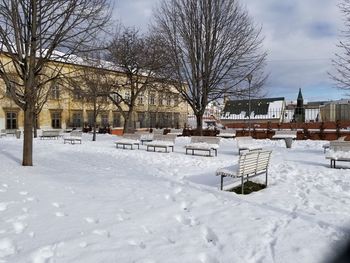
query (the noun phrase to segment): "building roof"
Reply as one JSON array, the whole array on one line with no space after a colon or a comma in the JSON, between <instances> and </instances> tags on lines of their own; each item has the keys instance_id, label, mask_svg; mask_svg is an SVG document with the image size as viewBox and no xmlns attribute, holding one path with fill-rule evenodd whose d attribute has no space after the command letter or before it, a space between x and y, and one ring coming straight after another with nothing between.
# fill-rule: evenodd
<instances>
[{"instance_id":1,"label":"building roof","mask_svg":"<svg viewBox=\"0 0 350 263\"><path fill-rule=\"evenodd\" d=\"M303 100L302 91L301 93L301 88L299 88L299 91L297 100Z\"/></svg>"},{"instance_id":2,"label":"building roof","mask_svg":"<svg viewBox=\"0 0 350 263\"><path fill-rule=\"evenodd\" d=\"M276 98L271 98L251 99L251 118L264 115L272 118L279 118L279 114L273 114L269 116L271 112L280 112L284 105L285 97L278 97ZM223 112L222 118L232 119L237 119L244 118L248 117L249 113L249 100L231 100L226 102Z\"/></svg>"}]
</instances>

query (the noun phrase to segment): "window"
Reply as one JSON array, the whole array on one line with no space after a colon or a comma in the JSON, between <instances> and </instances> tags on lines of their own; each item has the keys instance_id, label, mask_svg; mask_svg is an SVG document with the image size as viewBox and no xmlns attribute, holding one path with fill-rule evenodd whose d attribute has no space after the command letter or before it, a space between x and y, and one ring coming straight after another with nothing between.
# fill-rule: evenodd
<instances>
[{"instance_id":1,"label":"window","mask_svg":"<svg viewBox=\"0 0 350 263\"><path fill-rule=\"evenodd\" d=\"M114 112L113 115L113 127L121 127L121 114L118 112Z\"/></svg>"},{"instance_id":2,"label":"window","mask_svg":"<svg viewBox=\"0 0 350 263\"><path fill-rule=\"evenodd\" d=\"M87 112L88 124L91 128L92 127L94 126L94 113L92 111L88 111L90 112Z\"/></svg>"},{"instance_id":3,"label":"window","mask_svg":"<svg viewBox=\"0 0 350 263\"><path fill-rule=\"evenodd\" d=\"M61 128L61 113L59 112L52 112L51 117L51 124L52 128Z\"/></svg>"},{"instance_id":4,"label":"window","mask_svg":"<svg viewBox=\"0 0 350 263\"><path fill-rule=\"evenodd\" d=\"M82 122L83 118L82 117L82 113L80 112L75 112L77 113L73 113L72 117L73 123L72 122L73 127L82 127Z\"/></svg>"},{"instance_id":5,"label":"window","mask_svg":"<svg viewBox=\"0 0 350 263\"><path fill-rule=\"evenodd\" d=\"M143 105L144 103L144 95L142 92L138 97L138 103L139 105Z\"/></svg>"},{"instance_id":6,"label":"window","mask_svg":"<svg viewBox=\"0 0 350 263\"><path fill-rule=\"evenodd\" d=\"M58 83L54 83L51 88L51 99L55 100L59 99L60 95L60 90L58 85L56 84Z\"/></svg>"},{"instance_id":7,"label":"window","mask_svg":"<svg viewBox=\"0 0 350 263\"><path fill-rule=\"evenodd\" d=\"M150 113L150 128L156 128L157 126L156 119L157 121L157 114L153 112L154 113Z\"/></svg>"},{"instance_id":8,"label":"window","mask_svg":"<svg viewBox=\"0 0 350 263\"><path fill-rule=\"evenodd\" d=\"M109 122L108 113L105 113L101 114L101 126L103 127L107 127L109 126Z\"/></svg>"},{"instance_id":9,"label":"window","mask_svg":"<svg viewBox=\"0 0 350 263\"><path fill-rule=\"evenodd\" d=\"M179 102L179 95L175 94L177 95L174 95L174 106L178 106Z\"/></svg>"},{"instance_id":10,"label":"window","mask_svg":"<svg viewBox=\"0 0 350 263\"><path fill-rule=\"evenodd\" d=\"M150 94L150 100L149 104L151 105L155 105L155 94Z\"/></svg>"},{"instance_id":11,"label":"window","mask_svg":"<svg viewBox=\"0 0 350 263\"><path fill-rule=\"evenodd\" d=\"M131 94L130 96L130 91L126 91L125 94L125 99L128 103L130 101L131 97L130 98Z\"/></svg>"},{"instance_id":12,"label":"window","mask_svg":"<svg viewBox=\"0 0 350 263\"><path fill-rule=\"evenodd\" d=\"M145 113L143 112L139 112L137 113L138 119L139 124L140 122L140 128L144 128L145 126Z\"/></svg>"},{"instance_id":13,"label":"window","mask_svg":"<svg viewBox=\"0 0 350 263\"><path fill-rule=\"evenodd\" d=\"M166 101L166 105L169 106L171 105L171 96L167 96Z\"/></svg>"},{"instance_id":14,"label":"window","mask_svg":"<svg viewBox=\"0 0 350 263\"><path fill-rule=\"evenodd\" d=\"M163 94L159 93L159 105L162 106L163 104Z\"/></svg>"},{"instance_id":15,"label":"window","mask_svg":"<svg viewBox=\"0 0 350 263\"><path fill-rule=\"evenodd\" d=\"M178 129L179 128L180 114L178 113L174 113L174 127Z\"/></svg>"},{"instance_id":16,"label":"window","mask_svg":"<svg viewBox=\"0 0 350 263\"><path fill-rule=\"evenodd\" d=\"M6 112L6 129L17 129L18 125L17 124L17 112Z\"/></svg>"},{"instance_id":17,"label":"window","mask_svg":"<svg viewBox=\"0 0 350 263\"><path fill-rule=\"evenodd\" d=\"M82 95L80 90L74 90L73 95L73 99L76 100L81 100L82 99Z\"/></svg>"}]
</instances>

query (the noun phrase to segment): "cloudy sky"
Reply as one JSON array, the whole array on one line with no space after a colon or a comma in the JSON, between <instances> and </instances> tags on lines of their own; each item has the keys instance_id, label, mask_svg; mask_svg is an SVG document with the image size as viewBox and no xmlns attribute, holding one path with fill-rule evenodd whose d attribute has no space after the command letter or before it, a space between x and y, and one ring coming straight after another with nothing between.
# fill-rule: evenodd
<instances>
[{"instance_id":1,"label":"cloudy sky","mask_svg":"<svg viewBox=\"0 0 350 263\"><path fill-rule=\"evenodd\" d=\"M334 83L330 80L327 73L332 71L331 60L337 50L336 46L339 41L341 31L343 27L343 19L337 6L340 0L241 0L242 4L247 8L255 23L262 26L265 39L264 45L268 52L268 60L267 71L270 75L266 88L268 96L283 96L290 101L296 99L299 87L303 90L304 99L310 101L346 98L345 93L334 88ZM115 0L114 18L119 20L125 25L138 27L142 30L146 30L152 16L152 8L158 4L159 0Z\"/></svg>"}]
</instances>

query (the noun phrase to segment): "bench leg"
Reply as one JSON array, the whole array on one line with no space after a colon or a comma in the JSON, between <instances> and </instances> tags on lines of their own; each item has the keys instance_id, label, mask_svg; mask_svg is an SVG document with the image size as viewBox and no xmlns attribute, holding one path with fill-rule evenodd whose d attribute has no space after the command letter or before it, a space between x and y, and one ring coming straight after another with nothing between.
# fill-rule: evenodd
<instances>
[{"instance_id":1,"label":"bench leg","mask_svg":"<svg viewBox=\"0 0 350 263\"><path fill-rule=\"evenodd\" d=\"M186 147L186 154L185 152L186 156L188 153L188 149Z\"/></svg>"},{"instance_id":2,"label":"bench leg","mask_svg":"<svg viewBox=\"0 0 350 263\"><path fill-rule=\"evenodd\" d=\"M217 149L214 149L215 153L215 156L217 156Z\"/></svg>"},{"instance_id":3,"label":"bench leg","mask_svg":"<svg viewBox=\"0 0 350 263\"><path fill-rule=\"evenodd\" d=\"M221 183L220 190L223 190L223 177L225 176L221 175Z\"/></svg>"},{"instance_id":4,"label":"bench leg","mask_svg":"<svg viewBox=\"0 0 350 263\"><path fill-rule=\"evenodd\" d=\"M192 148L192 155L194 155L194 150Z\"/></svg>"},{"instance_id":5,"label":"bench leg","mask_svg":"<svg viewBox=\"0 0 350 263\"><path fill-rule=\"evenodd\" d=\"M265 185L267 188L268 180L268 170L266 170L266 176Z\"/></svg>"},{"instance_id":6,"label":"bench leg","mask_svg":"<svg viewBox=\"0 0 350 263\"><path fill-rule=\"evenodd\" d=\"M174 146L171 146L172 152L174 152Z\"/></svg>"},{"instance_id":7,"label":"bench leg","mask_svg":"<svg viewBox=\"0 0 350 263\"><path fill-rule=\"evenodd\" d=\"M241 185L241 193L243 196L244 192L244 176L242 176Z\"/></svg>"}]
</instances>

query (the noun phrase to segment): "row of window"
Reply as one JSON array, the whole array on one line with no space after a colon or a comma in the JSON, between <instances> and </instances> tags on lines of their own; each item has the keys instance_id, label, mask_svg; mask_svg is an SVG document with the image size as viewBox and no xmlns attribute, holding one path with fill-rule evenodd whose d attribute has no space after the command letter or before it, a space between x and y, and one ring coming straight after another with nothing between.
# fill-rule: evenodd
<instances>
[{"instance_id":1,"label":"row of window","mask_svg":"<svg viewBox=\"0 0 350 263\"><path fill-rule=\"evenodd\" d=\"M148 127L175 127L179 125L180 115L179 113L170 113L158 112L160 113L153 112L149 113L149 119L146 118L146 112L138 112L137 115L137 121L141 128ZM6 129L18 129L18 112L6 112ZM74 112L71 117L71 123L68 124L68 126L77 127L83 127L84 123L83 112ZM62 121L61 112L51 112L51 124L52 128L62 128ZM118 112L113 112L113 127L118 127L122 126L122 115ZM110 125L108 113L101 113L100 116L100 126L106 127ZM94 120L93 112L87 112L87 125L93 126Z\"/></svg>"},{"instance_id":2,"label":"row of window","mask_svg":"<svg viewBox=\"0 0 350 263\"><path fill-rule=\"evenodd\" d=\"M179 104L179 97L176 93L172 96L168 96L170 95L165 96L164 94L160 94L158 100L158 104L160 105L164 105L171 106L173 100L173 105L176 106ZM51 89L51 99L56 100L60 99L60 89L58 85L53 85ZM152 105L156 105L156 94L152 92L149 96L149 104ZM145 102L145 98L144 94L140 94L138 97L138 104L143 105ZM83 98L82 97L81 93L77 92L73 92L73 99L77 100L81 100ZM125 100L129 101L131 97L130 91L125 91ZM105 97L103 101L107 101L107 97Z\"/></svg>"}]
</instances>

